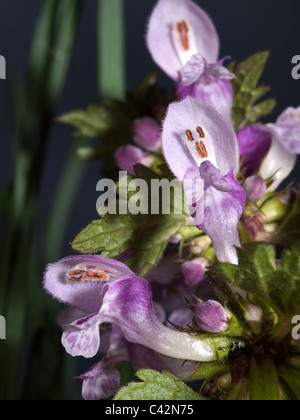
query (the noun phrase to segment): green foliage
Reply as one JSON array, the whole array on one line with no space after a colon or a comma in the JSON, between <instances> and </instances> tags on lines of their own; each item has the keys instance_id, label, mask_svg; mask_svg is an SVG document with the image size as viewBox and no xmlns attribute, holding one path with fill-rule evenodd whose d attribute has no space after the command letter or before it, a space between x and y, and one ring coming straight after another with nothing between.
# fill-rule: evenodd
<instances>
[{"instance_id":1,"label":"green foliage","mask_svg":"<svg viewBox=\"0 0 300 420\"><path fill-rule=\"evenodd\" d=\"M153 370L146 369L138 371L137 376L144 382L137 382L131 383L119 391L113 400L167 400L171 401L180 400L206 400L202 397L193 391L185 384L173 375L167 372L160 373Z\"/></svg>"},{"instance_id":2,"label":"green foliage","mask_svg":"<svg viewBox=\"0 0 300 420\"><path fill-rule=\"evenodd\" d=\"M135 94L128 93L125 101L106 99L99 104L89 104L86 110L78 110L72 111L60 117L58 121L73 126L76 130L74 135L80 137L85 137L91 139L99 139L99 144L89 145L78 150L79 156L85 159L98 160L102 163L101 173L106 174L111 174L116 168L114 161L114 153L120 147L128 144L132 144L132 124L134 120L145 116L155 118L159 123L163 116L164 108L168 103L164 90L160 90L157 85L158 78L156 73L150 73L138 86ZM158 111L161 107L162 112Z\"/></svg>"},{"instance_id":3,"label":"green foliage","mask_svg":"<svg viewBox=\"0 0 300 420\"><path fill-rule=\"evenodd\" d=\"M276 241L283 246L290 247L295 245L299 245L300 241L300 190L291 209L284 220L279 229L276 236Z\"/></svg>"},{"instance_id":4,"label":"green foliage","mask_svg":"<svg viewBox=\"0 0 300 420\"><path fill-rule=\"evenodd\" d=\"M249 399L256 401L279 401L279 379L275 364L272 360L267 358L263 359L261 363L259 363L253 358L251 363L250 382L250 388Z\"/></svg>"},{"instance_id":5,"label":"green foliage","mask_svg":"<svg viewBox=\"0 0 300 420\"><path fill-rule=\"evenodd\" d=\"M252 294L259 300L259 304L267 310L269 304L281 320L290 318L296 313L300 313L300 299L299 295L300 281L300 246L295 247L291 250L285 250L280 259L280 263L277 268L276 261L276 254L274 246L266 244L249 244L244 247L246 248L238 250L239 258L239 265L236 266L224 263L220 263L211 268L211 275L228 283L234 284L245 291Z\"/></svg>"},{"instance_id":6,"label":"green foliage","mask_svg":"<svg viewBox=\"0 0 300 420\"><path fill-rule=\"evenodd\" d=\"M175 204L173 190L170 195L170 212L164 214L162 206L162 192L156 197L159 201L160 205L158 209L158 214L143 214L143 208L147 207L150 211L151 201L151 190L152 180L162 181L163 178L151 170L141 165L136 165L135 169L137 177L146 182L148 197L143 197L142 193L130 191L130 189L135 180L133 177L128 177L118 184L118 192L123 196L127 197L126 207L126 214L120 214L119 208L121 204L120 195L116 203L117 214L104 214L100 220L94 221L81 231L72 242L73 249L84 254L101 252L104 257L114 258L127 251L133 252L127 262L130 268L134 271L142 268L140 275L145 275L150 269L158 264L168 244L170 238L180 230L185 225L187 216L184 213L180 214L175 214ZM130 203L140 203L141 211L139 214L131 214L127 209ZM184 202L180 202L178 207L182 210ZM102 211L99 208L100 217ZM124 206L124 198L122 202Z\"/></svg>"},{"instance_id":7,"label":"green foliage","mask_svg":"<svg viewBox=\"0 0 300 420\"><path fill-rule=\"evenodd\" d=\"M269 57L269 52L261 52L253 55L241 63L237 65L237 63L231 63L229 67L230 71L234 73L236 77L232 82L234 93L234 101L232 111L232 117L234 126L237 131L242 125L250 125L258 121L263 117L271 113L276 105L276 99L267 99L261 102L257 102L270 91L270 86L257 86L262 75Z\"/></svg>"}]
</instances>

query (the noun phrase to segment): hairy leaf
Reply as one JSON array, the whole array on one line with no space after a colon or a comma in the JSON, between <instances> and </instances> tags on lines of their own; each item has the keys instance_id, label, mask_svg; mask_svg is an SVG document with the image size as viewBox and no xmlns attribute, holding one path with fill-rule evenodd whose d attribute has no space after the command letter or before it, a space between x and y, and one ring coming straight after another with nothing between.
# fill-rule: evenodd
<instances>
[{"instance_id":1,"label":"hairy leaf","mask_svg":"<svg viewBox=\"0 0 300 420\"><path fill-rule=\"evenodd\" d=\"M269 86L257 86L262 75L269 57L269 52L262 52L253 55L238 65L232 62L229 68L236 76L236 77L232 82L234 93L234 101L232 111L232 117L234 126L237 130L243 126L250 125L260 120L262 117L271 113L276 105L275 99L268 99L262 102L257 103L265 94L269 92L270 88Z\"/></svg>"},{"instance_id":2,"label":"hairy leaf","mask_svg":"<svg viewBox=\"0 0 300 420\"><path fill-rule=\"evenodd\" d=\"M191 389L185 384L173 375L167 372L160 373L152 370L145 369L138 372L137 375L143 382L134 382L123 388L118 392L114 399L115 400L166 400L170 401L181 400L185 401L188 400L206 400Z\"/></svg>"}]
</instances>

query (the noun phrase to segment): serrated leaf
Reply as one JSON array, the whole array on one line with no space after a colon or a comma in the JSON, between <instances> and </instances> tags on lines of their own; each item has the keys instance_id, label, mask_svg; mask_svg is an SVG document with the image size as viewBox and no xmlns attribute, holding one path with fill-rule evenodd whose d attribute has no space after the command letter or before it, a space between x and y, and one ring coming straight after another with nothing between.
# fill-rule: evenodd
<instances>
[{"instance_id":1,"label":"serrated leaf","mask_svg":"<svg viewBox=\"0 0 300 420\"><path fill-rule=\"evenodd\" d=\"M91 104L87 108L86 110L76 110L69 113L65 114L58 119L60 122L74 126L78 131L74 134L77 136L92 138L100 137L108 130L109 126L110 116L106 109L103 107Z\"/></svg>"},{"instance_id":2,"label":"serrated leaf","mask_svg":"<svg viewBox=\"0 0 300 420\"><path fill-rule=\"evenodd\" d=\"M283 317L287 319L296 313L300 310L300 251L300 246L292 248L292 251L287 250L282 254L280 263L278 268L276 262L276 255L274 246L266 244L249 244L244 247L246 248L238 250L239 258L239 265L235 266L223 263L219 263L211 268L211 275L228 283L235 284L243 290L258 298L262 307L266 304L271 306L278 316Z\"/></svg>"},{"instance_id":3,"label":"serrated leaf","mask_svg":"<svg viewBox=\"0 0 300 420\"><path fill-rule=\"evenodd\" d=\"M231 71L237 76L232 82L234 93L234 100L232 110L232 116L234 127L238 130L242 124L245 126L250 125L260 120L264 116L272 112L276 104L275 99L270 99L258 104L256 102L270 90L270 86L262 86L256 87L262 75L269 57L269 52L262 52L253 55L239 64L233 63L229 66Z\"/></svg>"},{"instance_id":4,"label":"serrated leaf","mask_svg":"<svg viewBox=\"0 0 300 420\"><path fill-rule=\"evenodd\" d=\"M139 382L131 383L127 386L121 389L117 394L113 400L163 400L176 401L180 400L184 401L189 400L189 401L196 400L206 400L204 398L192 390L188 386L173 375L167 372L160 373L153 370L146 369L137 372L137 376L144 382Z\"/></svg>"},{"instance_id":5,"label":"serrated leaf","mask_svg":"<svg viewBox=\"0 0 300 420\"><path fill-rule=\"evenodd\" d=\"M153 214L149 211L144 214L141 212L137 214L131 214L128 209L127 214L104 214L99 211L102 217L99 221L94 221L79 233L72 242L73 249L84 254L96 253L101 252L104 257L114 258L127 251L132 251L132 254L128 260L127 263L133 271L139 270L139 274L143 276L153 267L158 264L169 242L169 239L179 231L186 223L186 216L184 212L176 215L174 210L176 203L173 199L173 189L170 194L170 206L168 214L164 214L162 206L163 200L156 197L159 201L158 214ZM135 192L130 191L130 183L136 180L132 177L128 177L121 180L117 188L118 193L124 198L124 188L125 188L128 202L125 203L130 209L130 204L136 200L143 200L143 206L148 206L148 210L151 210L151 191L150 187L153 180L161 180L160 176L150 169L140 165L136 165L135 170L139 180L146 182L148 196L144 197ZM116 207L119 212L120 199ZM183 203L181 200L179 204L183 208ZM160 192L161 197L164 194ZM124 205L123 198L122 205Z\"/></svg>"}]
</instances>

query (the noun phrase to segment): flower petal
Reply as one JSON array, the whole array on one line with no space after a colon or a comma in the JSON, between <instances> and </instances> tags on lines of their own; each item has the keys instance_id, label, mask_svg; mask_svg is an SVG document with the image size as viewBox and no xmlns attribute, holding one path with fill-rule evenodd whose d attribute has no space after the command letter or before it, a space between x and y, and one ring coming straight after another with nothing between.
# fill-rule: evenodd
<instances>
[{"instance_id":1,"label":"flower petal","mask_svg":"<svg viewBox=\"0 0 300 420\"><path fill-rule=\"evenodd\" d=\"M109 397L116 392L120 385L120 375L119 371L114 368L112 361L108 358L104 358L101 362L95 365L88 371L84 374L74 379L84 380L83 381L82 395L85 400L92 401L104 399Z\"/></svg>"},{"instance_id":2,"label":"flower petal","mask_svg":"<svg viewBox=\"0 0 300 420\"><path fill-rule=\"evenodd\" d=\"M99 311L102 301L101 295L104 285L108 282L133 274L133 272L123 263L96 255L88 256L79 255L67 257L54 264L48 265L44 278L44 288L56 298L63 303L67 303L77 308L86 313L93 313ZM91 280L87 278L84 281L84 273L80 281L71 282L69 273L74 270L78 270L84 272L89 269L104 272L107 276L107 280Z\"/></svg>"},{"instance_id":3,"label":"flower petal","mask_svg":"<svg viewBox=\"0 0 300 420\"><path fill-rule=\"evenodd\" d=\"M239 154L237 141L235 133L233 129L214 109L194 98L189 97L178 103L174 103L170 105L168 111L163 127L162 144L164 155L171 169L177 178L182 182L188 169L194 166L199 166L205 161L209 161L224 175L228 174L232 168L236 171L239 164ZM197 127L201 127L205 135L203 139L207 150L208 157L202 159L199 155L196 148L196 143L201 140L197 131ZM189 141L186 134L189 129L193 137L194 141Z\"/></svg>"},{"instance_id":4,"label":"flower petal","mask_svg":"<svg viewBox=\"0 0 300 420\"><path fill-rule=\"evenodd\" d=\"M186 62L195 54L200 54L209 61L213 63L217 61L219 54L219 39L215 28L211 20L203 10L190 0L159 0L150 18L147 34L147 44L154 61L173 79L177 80L177 73ZM188 50L184 52L184 47L180 53L180 34L176 34L176 25L184 21L188 24L189 30L188 34L190 43ZM174 37L174 33L178 36L178 40ZM185 59L185 62L181 61Z\"/></svg>"},{"instance_id":5,"label":"flower petal","mask_svg":"<svg viewBox=\"0 0 300 420\"><path fill-rule=\"evenodd\" d=\"M278 119L276 123L267 125L272 128L276 133L283 146L285 146L290 153L295 154L300 154L300 107L296 108L290 107L281 114Z\"/></svg>"},{"instance_id":6,"label":"flower petal","mask_svg":"<svg viewBox=\"0 0 300 420\"><path fill-rule=\"evenodd\" d=\"M199 361L211 361L216 359L215 351L211 346L188 334L174 331L164 326L157 318L153 310L151 289L146 280L132 277L124 280L120 280L113 283L108 284L108 290L104 298L103 305L100 312L103 322L107 322L119 326L125 338L130 342L140 344L166 356L179 359Z\"/></svg>"},{"instance_id":7,"label":"flower petal","mask_svg":"<svg viewBox=\"0 0 300 420\"><path fill-rule=\"evenodd\" d=\"M97 314L95 315L91 315L84 318L78 320L66 327L62 337L62 343L66 350L68 354L72 355L73 357L82 356L86 358L91 358L95 356L98 352L100 347L100 333L99 328L102 321L100 316Z\"/></svg>"},{"instance_id":8,"label":"flower petal","mask_svg":"<svg viewBox=\"0 0 300 420\"><path fill-rule=\"evenodd\" d=\"M212 64L207 63L204 57L196 55L180 70L177 85L177 97L180 99L184 99L187 95L196 98L214 108L228 123L232 124L231 114L233 101L233 89L230 80L236 77L224 67L218 63Z\"/></svg>"},{"instance_id":9,"label":"flower petal","mask_svg":"<svg viewBox=\"0 0 300 420\"><path fill-rule=\"evenodd\" d=\"M204 221L198 228L210 236L216 252L217 257L220 262L227 262L233 264L238 264L238 260L236 247L240 247L238 228L238 224L244 210L246 202L246 193L235 178L232 170L224 179L233 187L232 191L221 191L211 187L205 190Z\"/></svg>"},{"instance_id":10,"label":"flower petal","mask_svg":"<svg viewBox=\"0 0 300 420\"><path fill-rule=\"evenodd\" d=\"M290 152L282 143L279 139L275 132L273 132L272 139L272 143L270 148L260 168L259 175L265 180L272 177L274 181L267 191L275 191L279 186L290 174L294 168L296 163L297 157L295 154Z\"/></svg>"}]
</instances>

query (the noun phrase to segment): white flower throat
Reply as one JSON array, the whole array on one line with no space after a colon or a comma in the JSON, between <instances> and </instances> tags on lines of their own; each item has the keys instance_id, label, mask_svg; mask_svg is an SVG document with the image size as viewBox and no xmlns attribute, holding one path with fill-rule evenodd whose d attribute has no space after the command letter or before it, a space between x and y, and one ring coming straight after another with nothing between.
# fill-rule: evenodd
<instances>
[{"instance_id":1,"label":"white flower throat","mask_svg":"<svg viewBox=\"0 0 300 420\"><path fill-rule=\"evenodd\" d=\"M183 66L187 64L193 55L198 54L195 36L194 32L191 26L186 20L182 20L173 25L172 32L172 37L174 46L180 60Z\"/></svg>"},{"instance_id":2,"label":"white flower throat","mask_svg":"<svg viewBox=\"0 0 300 420\"><path fill-rule=\"evenodd\" d=\"M215 164L215 154L214 149L209 141L206 131L200 126L196 127L194 134L190 129L185 130L185 134L187 142L187 146L192 156L198 167L200 167L203 162L209 161Z\"/></svg>"}]
</instances>

